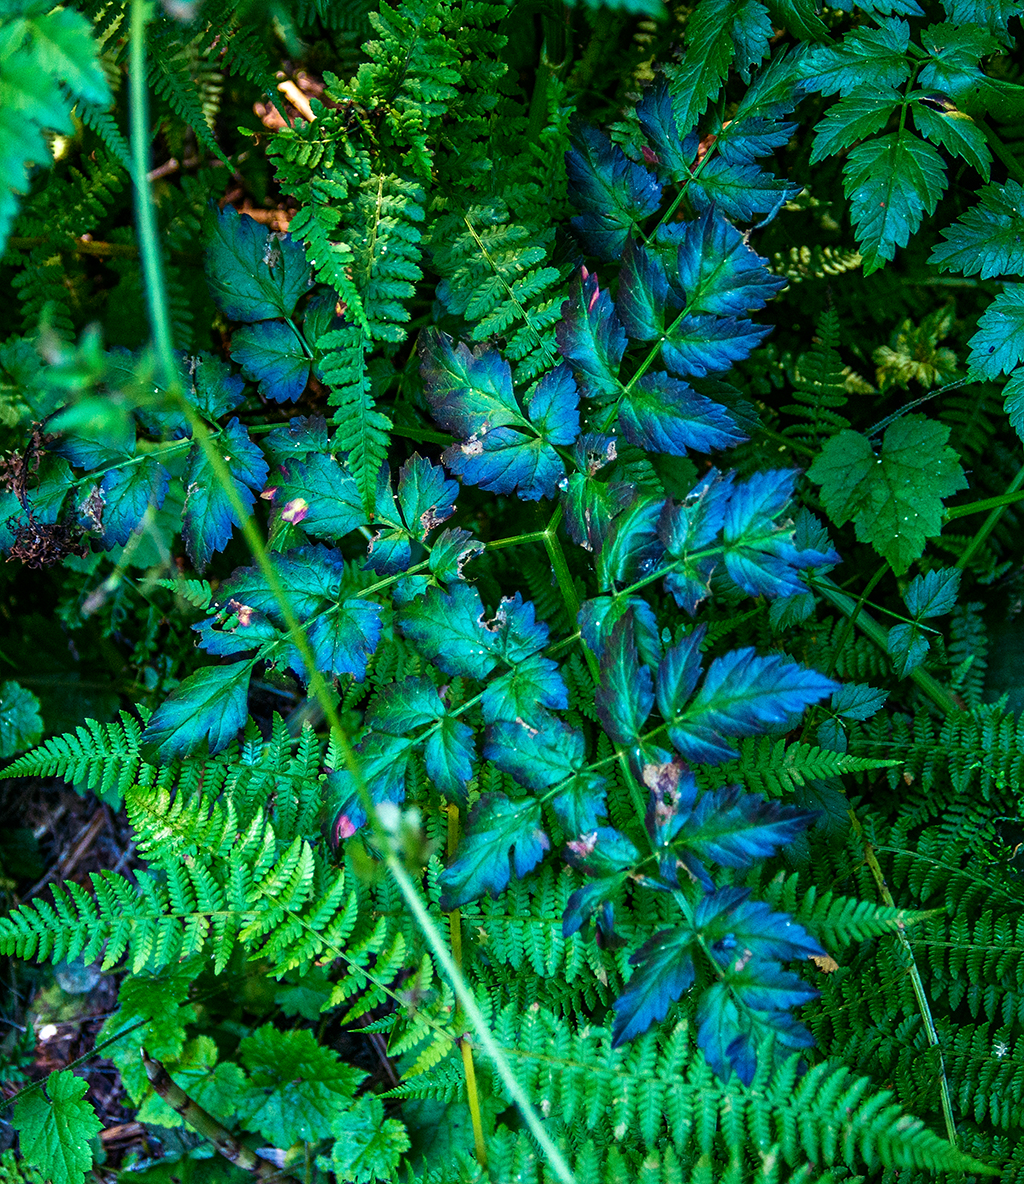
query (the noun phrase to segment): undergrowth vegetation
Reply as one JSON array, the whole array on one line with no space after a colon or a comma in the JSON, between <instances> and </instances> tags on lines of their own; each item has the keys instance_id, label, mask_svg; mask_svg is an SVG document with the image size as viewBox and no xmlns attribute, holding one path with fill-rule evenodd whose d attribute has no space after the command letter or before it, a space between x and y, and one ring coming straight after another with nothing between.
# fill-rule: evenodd
<instances>
[{"instance_id":1,"label":"undergrowth vegetation","mask_svg":"<svg viewBox=\"0 0 1024 1184\"><path fill-rule=\"evenodd\" d=\"M980 0L610 2L411 0L390 3L99 0L5 0L0 56L0 431L5 452L0 473L0 745L5 777L59 778L128 816L137 860L20 900L8 869L0 941L12 985L22 960L97 966L120 984L94 1055L111 1058L153 1154L104 1165L97 1118L77 1062L37 1081L11 1067L17 1147L0 1164L1 1180L404 1182L730 1183L1024 1179L1024 946L1021 499L1024 495L1024 111L1018 5Z\"/></svg>"}]
</instances>

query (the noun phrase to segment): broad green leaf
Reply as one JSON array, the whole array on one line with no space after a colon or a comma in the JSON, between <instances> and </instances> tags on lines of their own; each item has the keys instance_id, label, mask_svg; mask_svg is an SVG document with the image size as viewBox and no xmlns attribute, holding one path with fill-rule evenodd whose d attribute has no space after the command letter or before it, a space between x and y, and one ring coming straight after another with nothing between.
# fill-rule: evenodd
<instances>
[{"instance_id":1,"label":"broad green leaf","mask_svg":"<svg viewBox=\"0 0 1024 1184\"><path fill-rule=\"evenodd\" d=\"M498 662L498 638L496 633L485 624L482 602L477 588L458 582L446 593L431 587L424 597L419 597L401 611L398 618L401 629L423 655L434 662L445 673L482 679L486 677Z\"/></svg>"},{"instance_id":2,"label":"broad green leaf","mask_svg":"<svg viewBox=\"0 0 1024 1184\"><path fill-rule=\"evenodd\" d=\"M1012 17L1021 15L1020 0L944 0L943 5L949 21L955 25L970 24L987 27L991 33L1007 44L1011 44L1007 28L1008 22Z\"/></svg>"},{"instance_id":3,"label":"broad green leaf","mask_svg":"<svg viewBox=\"0 0 1024 1184\"><path fill-rule=\"evenodd\" d=\"M978 171L984 180L988 181L991 167L992 155L984 134L971 117L955 108L937 109L921 98L912 108L915 122L919 132L929 140L964 160Z\"/></svg>"},{"instance_id":4,"label":"broad green leaf","mask_svg":"<svg viewBox=\"0 0 1024 1184\"><path fill-rule=\"evenodd\" d=\"M886 640L886 649L894 661L894 669L898 677L904 678L923 661L929 649L929 641L918 626L912 623L898 623L889 630Z\"/></svg>"},{"instance_id":5,"label":"broad green leaf","mask_svg":"<svg viewBox=\"0 0 1024 1184\"><path fill-rule=\"evenodd\" d=\"M239 1056L249 1078L236 1102L240 1115L250 1129L257 1131L274 1146L286 1148L301 1140L316 1141L330 1134L339 1108L346 1109L365 1073L344 1063L335 1051L320 1044L308 1029L281 1031L268 1022L243 1038L239 1045Z\"/></svg>"},{"instance_id":6,"label":"broad green leaf","mask_svg":"<svg viewBox=\"0 0 1024 1184\"><path fill-rule=\"evenodd\" d=\"M42 735L43 727L40 715L40 703L36 695L22 687L17 681L8 680L0 684L0 758L7 758L38 743Z\"/></svg>"},{"instance_id":7,"label":"broad green leaf","mask_svg":"<svg viewBox=\"0 0 1024 1184\"><path fill-rule=\"evenodd\" d=\"M955 607L962 572L956 568L944 568L930 571L913 579L904 594L904 602L909 612L916 620L927 619L950 613Z\"/></svg>"},{"instance_id":8,"label":"broad green leaf","mask_svg":"<svg viewBox=\"0 0 1024 1184\"><path fill-rule=\"evenodd\" d=\"M354 480L348 469L331 456L320 452L313 452L304 460L291 460L284 465L282 478L273 477L269 490L285 524L300 525L307 534L336 542L365 521L363 506Z\"/></svg>"},{"instance_id":9,"label":"broad green leaf","mask_svg":"<svg viewBox=\"0 0 1024 1184\"><path fill-rule=\"evenodd\" d=\"M206 260L207 281L215 302L232 320L248 322L291 316L299 297L307 291L309 284L309 269L302 246L287 235L271 235L267 228L248 216L241 216L231 206L217 215L214 233L207 247Z\"/></svg>"},{"instance_id":10,"label":"broad green leaf","mask_svg":"<svg viewBox=\"0 0 1024 1184\"><path fill-rule=\"evenodd\" d=\"M333 1132L337 1137L332 1149L329 1166L325 1157L318 1162L332 1170L338 1180L359 1184L371 1184L378 1180L384 1182L394 1180L402 1155L410 1146L409 1136L401 1121L393 1117L385 1117L384 1105L381 1099L372 1094L364 1094L354 1104L350 1110L337 1116Z\"/></svg>"},{"instance_id":11,"label":"broad green leaf","mask_svg":"<svg viewBox=\"0 0 1024 1184\"><path fill-rule=\"evenodd\" d=\"M244 724L247 714L247 694L254 661L243 661L227 665L205 667L187 676L161 705L151 718L142 736L142 744L165 759L175 756L189 756L208 740L210 752L218 752L227 746Z\"/></svg>"},{"instance_id":12,"label":"broad green leaf","mask_svg":"<svg viewBox=\"0 0 1024 1184\"><path fill-rule=\"evenodd\" d=\"M821 488L822 503L836 526L853 520L858 538L889 560L897 574L902 574L923 551L927 540L941 532L944 499L967 485L956 453L947 446L950 428L918 414L905 415L887 427L878 456L865 436L850 430L841 431L827 442L807 474Z\"/></svg>"},{"instance_id":13,"label":"broad green leaf","mask_svg":"<svg viewBox=\"0 0 1024 1184\"><path fill-rule=\"evenodd\" d=\"M83 1099L89 1087L87 1081L68 1070L50 1072L45 1088L47 1097L38 1089L21 1098L14 1107L13 1124L19 1133L21 1154L25 1162L43 1171L53 1184L82 1184L93 1163L90 1141L103 1128L91 1104Z\"/></svg>"},{"instance_id":14,"label":"broad green leaf","mask_svg":"<svg viewBox=\"0 0 1024 1184\"><path fill-rule=\"evenodd\" d=\"M1024 357L1024 284L1008 284L995 298L979 319L978 329L970 340L971 351L968 360L973 375L983 378L994 378L1003 373L1010 373Z\"/></svg>"},{"instance_id":15,"label":"broad green leaf","mask_svg":"<svg viewBox=\"0 0 1024 1184\"><path fill-rule=\"evenodd\" d=\"M912 233L916 232L924 216L933 213L946 185L945 167L937 149L905 129L863 143L849 152L844 170L844 187L848 197L859 249L864 259L864 274L869 275L894 257L897 248L906 245Z\"/></svg>"},{"instance_id":16,"label":"broad green leaf","mask_svg":"<svg viewBox=\"0 0 1024 1184\"><path fill-rule=\"evenodd\" d=\"M982 188L978 202L950 226L940 231L947 241L934 247L929 261L944 270L958 271L967 276L978 274L983 280L1002 275L1024 275L1024 188L1017 181L1009 180L1002 185L992 184Z\"/></svg>"},{"instance_id":17,"label":"broad green leaf","mask_svg":"<svg viewBox=\"0 0 1024 1184\"><path fill-rule=\"evenodd\" d=\"M812 165L849 147L858 141L884 128L901 97L896 90L887 85L866 84L855 88L837 102L815 128L814 143L810 159Z\"/></svg>"},{"instance_id":18,"label":"broad green leaf","mask_svg":"<svg viewBox=\"0 0 1024 1184\"><path fill-rule=\"evenodd\" d=\"M801 73L806 85L825 94L839 93L844 96L869 85L885 92L901 85L910 76L910 65L907 59L910 28L906 21L889 18L880 21L877 28L860 28L845 35L840 46L819 46L807 53L801 62Z\"/></svg>"}]
</instances>

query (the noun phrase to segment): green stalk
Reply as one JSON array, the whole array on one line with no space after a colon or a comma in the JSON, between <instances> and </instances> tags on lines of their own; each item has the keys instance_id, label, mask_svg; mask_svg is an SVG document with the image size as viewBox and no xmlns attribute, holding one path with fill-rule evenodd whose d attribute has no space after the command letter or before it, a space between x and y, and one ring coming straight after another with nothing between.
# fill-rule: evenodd
<instances>
[{"instance_id":1,"label":"green stalk","mask_svg":"<svg viewBox=\"0 0 1024 1184\"><path fill-rule=\"evenodd\" d=\"M855 619L857 627L887 653L887 630L861 609L857 601L845 593L826 577L811 581L812 587L848 618ZM955 695L924 669L917 667L908 675L926 695L946 714L963 710Z\"/></svg>"},{"instance_id":2,"label":"green stalk","mask_svg":"<svg viewBox=\"0 0 1024 1184\"><path fill-rule=\"evenodd\" d=\"M1003 513L1008 502L1003 502L993 508L979 530L975 534L957 562L956 567L962 570L966 567L975 552L983 543L995 527ZM1004 497L1014 494L1024 485L1024 465L1018 471L1008 487ZM981 503L973 503L976 507Z\"/></svg>"},{"instance_id":3,"label":"green stalk","mask_svg":"<svg viewBox=\"0 0 1024 1184\"><path fill-rule=\"evenodd\" d=\"M304 630L296 617L257 526L239 496L223 458L213 444L208 427L185 397L174 361L165 286L156 225L147 176L148 132L148 107L144 76L145 54L145 30L151 0L132 0L130 57L133 170L141 254L149 311L158 361L165 371L168 393L177 398L193 430L193 436L204 453L237 518L253 556L279 606L290 637L310 674L309 693L319 701L381 850L388 851L387 863L438 962L452 982L453 988L496 1071L520 1109L526 1125L547 1156L555 1175L565 1184L576 1184L567 1162L549 1137L534 1107L517 1080L508 1059L494 1039L471 990L445 946L444 940L397 856L380 821L351 742L342 725L325 679L318 670Z\"/></svg>"}]
</instances>

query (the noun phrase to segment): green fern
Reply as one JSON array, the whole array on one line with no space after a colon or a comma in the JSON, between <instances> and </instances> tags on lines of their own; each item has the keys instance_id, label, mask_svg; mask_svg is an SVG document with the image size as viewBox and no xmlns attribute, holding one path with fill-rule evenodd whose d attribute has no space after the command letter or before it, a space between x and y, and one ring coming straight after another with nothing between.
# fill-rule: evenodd
<instances>
[{"instance_id":1,"label":"green fern","mask_svg":"<svg viewBox=\"0 0 1024 1184\"><path fill-rule=\"evenodd\" d=\"M709 787L739 782L752 792L774 797L782 796L811 781L882 768L894 768L900 765L900 760L879 760L834 752L804 743L789 743L784 739L778 740L767 737L743 739L739 744L740 754L738 760L702 770L702 776Z\"/></svg>"}]
</instances>

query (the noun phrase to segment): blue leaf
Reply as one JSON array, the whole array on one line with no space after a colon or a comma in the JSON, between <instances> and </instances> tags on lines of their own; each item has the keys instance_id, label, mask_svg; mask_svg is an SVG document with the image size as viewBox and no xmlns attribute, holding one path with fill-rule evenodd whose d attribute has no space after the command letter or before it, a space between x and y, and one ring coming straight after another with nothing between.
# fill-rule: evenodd
<instances>
[{"instance_id":1,"label":"blue leaf","mask_svg":"<svg viewBox=\"0 0 1024 1184\"><path fill-rule=\"evenodd\" d=\"M104 542L109 545L126 543L151 503L156 511L163 505L171 477L165 467L153 456L146 456L139 463L109 471L104 475L100 488L103 504L101 518Z\"/></svg>"},{"instance_id":2,"label":"blue leaf","mask_svg":"<svg viewBox=\"0 0 1024 1184\"><path fill-rule=\"evenodd\" d=\"M644 662L653 667L659 662L661 655L661 641L656 617L650 605L638 595L625 596L600 596L584 601L576 618L582 637L596 657L602 658L605 644L615 626L627 611L631 611L634 625L634 637L640 655Z\"/></svg>"},{"instance_id":3,"label":"blue leaf","mask_svg":"<svg viewBox=\"0 0 1024 1184\"><path fill-rule=\"evenodd\" d=\"M835 565L841 559L831 546L827 551L795 550L792 522L775 522L789 501L797 473L791 470L774 470L755 474L747 481L733 485L723 525L724 561L726 569L735 583L750 595L785 596L806 592L806 587L799 579L798 572L806 568Z\"/></svg>"},{"instance_id":4,"label":"blue leaf","mask_svg":"<svg viewBox=\"0 0 1024 1184\"><path fill-rule=\"evenodd\" d=\"M200 636L198 645L213 656L230 656L251 651L281 640L284 635L266 615L245 604L229 599L216 615L191 626Z\"/></svg>"},{"instance_id":5,"label":"blue leaf","mask_svg":"<svg viewBox=\"0 0 1024 1184\"><path fill-rule=\"evenodd\" d=\"M657 708L665 720L671 720L681 713L694 691L703 669L701 650L706 634L706 624L696 627L677 644L667 651L657 670Z\"/></svg>"},{"instance_id":6,"label":"blue leaf","mask_svg":"<svg viewBox=\"0 0 1024 1184\"><path fill-rule=\"evenodd\" d=\"M414 600L399 613L398 622L402 631L423 655L448 674L484 679L498 662L498 639L496 633L487 628L479 593L476 588L457 582L445 593L436 588L429 589L425 596Z\"/></svg>"},{"instance_id":7,"label":"blue leaf","mask_svg":"<svg viewBox=\"0 0 1024 1184\"><path fill-rule=\"evenodd\" d=\"M365 517L356 483L347 469L331 456L312 452L304 461L292 460L285 463L283 476L272 488L275 508L279 508L282 520L292 525L302 525L302 529L313 537L337 541L364 522Z\"/></svg>"},{"instance_id":8,"label":"blue leaf","mask_svg":"<svg viewBox=\"0 0 1024 1184\"><path fill-rule=\"evenodd\" d=\"M513 426L525 427L527 423L515 399L509 365L495 349L479 346L472 351L463 343L453 348L452 338L438 330L428 329L421 334L419 348L424 388L434 418L439 424L462 440L468 440L495 428Z\"/></svg>"},{"instance_id":9,"label":"blue leaf","mask_svg":"<svg viewBox=\"0 0 1024 1184\"><path fill-rule=\"evenodd\" d=\"M745 359L769 332L771 327L756 325L746 319L700 315L686 317L672 325L666 339L662 344L662 356L667 367L679 376L701 376L729 369L735 362Z\"/></svg>"},{"instance_id":10,"label":"blue leaf","mask_svg":"<svg viewBox=\"0 0 1024 1184\"><path fill-rule=\"evenodd\" d=\"M562 319L556 327L556 337L560 353L572 366L581 393L585 398L606 402L615 396L622 387L617 377L627 342L627 338L608 292L599 289L597 276L582 266L579 276L573 278L571 295L562 306Z\"/></svg>"},{"instance_id":11,"label":"blue leaf","mask_svg":"<svg viewBox=\"0 0 1024 1184\"><path fill-rule=\"evenodd\" d=\"M573 147L566 155L569 199L584 213L572 219L572 225L582 236L589 251L606 260L616 260L620 255L633 226L657 210L661 195L661 186L645 169L629 160L618 146L612 144L604 133L583 124L574 129L571 139Z\"/></svg>"},{"instance_id":12,"label":"blue leaf","mask_svg":"<svg viewBox=\"0 0 1024 1184\"><path fill-rule=\"evenodd\" d=\"M47 430L61 437L52 452L65 458L74 466L86 469L92 469L126 460L134 455L136 450L136 431L134 422L127 409L109 405L109 400L96 398L84 399L60 412L47 422Z\"/></svg>"},{"instance_id":13,"label":"blue leaf","mask_svg":"<svg viewBox=\"0 0 1024 1184\"><path fill-rule=\"evenodd\" d=\"M567 844L565 854L567 862L575 869L592 878L590 883L573 892L568 901L563 916L563 936L567 938L577 931L598 908L604 906L625 882L632 871L642 860L637 848L628 838L612 828L602 827Z\"/></svg>"},{"instance_id":14,"label":"blue leaf","mask_svg":"<svg viewBox=\"0 0 1024 1184\"><path fill-rule=\"evenodd\" d=\"M488 892L496 896L508 886L513 870L520 879L534 868L550 845L547 837L540 828L540 804L533 799L511 802L504 794L487 794L476 803L470 816L469 829L459 846L456 861L443 872L438 880L443 890L440 903L442 909L451 910Z\"/></svg>"},{"instance_id":15,"label":"blue leaf","mask_svg":"<svg viewBox=\"0 0 1024 1184\"><path fill-rule=\"evenodd\" d=\"M466 787L473 773L474 746L472 729L460 720L446 716L440 720L435 730L431 731L427 738L424 753L427 774L437 790L448 797L455 798L462 806L467 803Z\"/></svg>"},{"instance_id":16,"label":"blue leaf","mask_svg":"<svg viewBox=\"0 0 1024 1184\"><path fill-rule=\"evenodd\" d=\"M676 184L690 180L691 167L696 159L699 146L699 135L692 131L682 140L680 136L670 93L664 85L659 85L648 90L636 111L640 125L652 148L656 163L668 171Z\"/></svg>"},{"instance_id":17,"label":"blue leaf","mask_svg":"<svg viewBox=\"0 0 1024 1184\"><path fill-rule=\"evenodd\" d=\"M573 458L579 471L570 475L560 486L567 530L573 541L588 550L599 552L608 533L612 519L633 500L635 487L625 482L607 482L596 478L596 472L616 460L617 446L615 437L586 432L576 443L573 449Z\"/></svg>"},{"instance_id":18,"label":"blue leaf","mask_svg":"<svg viewBox=\"0 0 1024 1184\"><path fill-rule=\"evenodd\" d=\"M718 563L714 555L691 559L690 554L708 549L723 527L735 477L733 473L721 474L713 468L681 503L667 502L658 525L658 534L668 554L677 564L676 569L667 575L664 582L666 590L674 596L678 604L693 615L701 601L709 595L711 575Z\"/></svg>"},{"instance_id":19,"label":"blue leaf","mask_svg":"<svg viewBox=\"0 0 1024 1184\"><path fill-rule=\"evenodd\" d=\"M635 243L627 242L622 255L623 263L620 278L616 307L628 336L643 343L661 337L665 327L665 310L669 295L669 284L661 259Z\"/></svg>"},{"instance_id":20,"label":"blue leaf","mask_svg":"<svg viewBox=\"0 0 1024 1184\"><path fill-rule=\"evenodd\" d=\"M663 930L647 941L630 959L631 964L638 967L630 979L624 992L614 1003L616 1016L613 1028L613 1047L617 1047L645 1031L652 1023L665 1017L671 1004L693 985L695 978L693 955L694 935L690 929L681 928L673 930Z\"/></svg>"},{"instance_id":21,"label":"blue leaf","mask_svg":"<svg viewBox=\"0 0 1024 1184\"><path fill-rule=\"evenodd\" d=\"M738 755L726 738L751 735L785 723L795 714L838 689L839 684L815 671L799 666L780 655L758 656L752 648L733 651L713 662L696 697L667 720L671 742L684 757L698 763L719 764Z\"/></svg>"},{"instance_id":22,"label":"blue leaf","mask_svg":"<svg viewBox=\"0 0 1024 1184\"><path fill-rule=\"evenodd\" d=\"M580 430L578 405L579 393L570 368L563 362L543 376L523 400L529 419L549 444L570 445L576 440Z\"/></svg>"},{"instance_id":23,"label":"blue leaf","mask_svg":"<svg viewBox=\"0 0 1024 1184\"><path fill-rule=\"evenodd\" d=\"M205 453L197 443L192 446L187 459L183 478L186 491L184 506L182 532L188 554L197 570L202 571L214 553L223 549L230 539L234 525L241 525L240 520L208 461ZM267 475L268 467L261 451L249 438L248 433L236 418L232 418L213 444L226 462L236 492L247 512L251 509Z\"/></svg>"},{"instance_id":24,"label":"blue leaf","mask_svg":"<svg viewBox=\"0 0 1024 1184\"><path fill-rule=\"evenodd\" d=\"M258 383L258 390L263 397L282 403L296 400L301 397L309 378L310 360L295 330L287 323L280 321L269 321L236 330L231 339L231 357L241 365L246 377Z\"/></svg>"},{"instance_id":25,"label":"blue leaf","mask_svg":"<svg viewBox=\"0 0 1024 1184\"><path fill-rule=\"evenodd\" d=\"M585 766L585 745L582 733L552 716L538 721L538 727L529 726L521 721L499 722L489 728L484 756L527 788L543 790L571 777Z\"/></svg>"},{"instance_id":26,"label":"blue leaf","mask_svg":"<svg viewBox=\"0 0 1024 1184\"><path fill-rule=\"evenodd\" d=\"M545 709L566 709L568 705L567 691L554 660L534 655L524 660L509 671L488 683L481 702L485 722L494 723L500 720L513 722L518 718L533 726L537 726L537 720L543 716Z\"/></svg>"},{"instance_id":27,"label":"blue leaf","mask_svg":"<svg viewBox=\"0 0 1024 1184\"><path fill-rule=\"evenodd\" d=\"M451 445L442 455L445 465L463 481L494 493L517 493L524 500L537 500L554 495L565 473L564 465L555 450L540 437L525 434L508 427L497 427L466 443Z\"/></svg>"},{"instance_id":28,"label":"blue leaf","mask_svg":"<svg viewBox=\"0 0 1024 1184\"><path fill-rule=\"evenodd\" d=\"M323 673L342 675L351 674L357 682L363 682L369 660L375 651L382 632L381 606L373 601L362 599L346 599L316 617L309 627L307 635L317 669ZM300 669L300 675L306 677Z\"/></svg>"},{"instance_id":29,"label":"blue leaf","mask_svg":"<svg viewBox=\"0 0 1024 1184\"><path fill-rule=\"evenodd\" d=\"M599 818L604 817L607 811L606 798L607 783L605 778L593 772L584 770L578 773L552 797L550 803L564 832L569 835L580 836L593 831L597 826Z\"/></svg>"},{"instance_id":30,"label":"blue leaf","mask_svg":"<svg viewBox=\"0 0 1024 1184\"><path fill-rule=\"evenodd\" d=\"M521 593L517 592L511 597L505 597L500 601L495 617L488 625L497 635L498 651L505 662L515 665L545 647L550 631L546 623L536 621L535 607L532 601L523 601Z\"/></svg>"},{"instance_id":31,"label":"blue leaf","mask_svg":"<svg viewBox=\"0 0 1024 1184\"><path fill-rule=\"evenodd\" d=\"M634 638L633 615L628 611L615 626L602 654L601 663L601 680L596 695L595 706L603 728L615 742L633 747L639 743L640 732L654 704L653 680L650 669L639 662Z\"/></svg>"},{"instance_id":32,"label":"blue leaf","mask_svg":"<svg viewBox=\"0 0 1024 1184\"><path fill-rule=\"evenodd\" d=\"M710 208L695 222L668 224L667 230L680 227L677 260L677 275L689 312L723 315L737 315L761 308L786 285L785 277L771 275L766 261L754 252L737 229Z\"/></svg>"},{"instance_id":33,"label":"blue leaf","mask_svg":"<svg viewBox=\"0 0 1024 1184\"><path fill-rule=\"evenodd\" d=\"M217 215L215 231L206 250L206 276L214 301L233 320L247 322L291 316L299 297L308 290L309 269L302 246L286 234L271 238L266 227L228 207Z\"/></svg>"},{"instance_id":34,"label":"blue leaf","mask_svg":"<svg viewBox=\"0 0 1024 1184\"><path fill-rule=\"evenodd\" d=\"M886 650L894 658L894 670L898 677L904 678L923 661L929 650L929 642L917 625L912 623L899 623L889 630L886 640Z\"/></svg>"},{"instance_id":35,"label":"blue leaf","mask_svg":"<svg viewBox=\"0 0 1024 1184\"><path fill-rule=\"evenodd\" d=\"M228 665L205 667L186 677L153 714L141 738L142 745L165 761L174 756L188 756L197 751L205 739L208 743L210 752L215 753L226 747L245 723L247 712L247 695L253 662L239 662Z\"/></svg>"},{"instance_id":36,"label":"blue leaf","mask_svg":"<svg viewBox=\"0 0 1024 1184\"><path fill-rule=\"evenodd\" d=\"M628 442L648 451L683 456L690 449L703 452L730 447L746 439L726 409L663 371L642 376L623 398L619 408L619 417L623 433Z\"/></svg>"}]
</instances>

